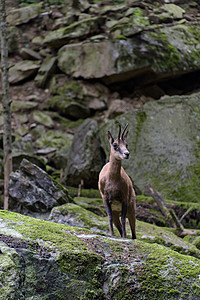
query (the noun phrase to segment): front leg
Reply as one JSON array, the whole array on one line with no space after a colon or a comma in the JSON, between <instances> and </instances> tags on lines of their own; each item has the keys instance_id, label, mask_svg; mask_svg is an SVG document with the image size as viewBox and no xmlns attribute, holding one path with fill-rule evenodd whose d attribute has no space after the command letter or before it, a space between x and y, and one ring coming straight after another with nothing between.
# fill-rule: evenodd
<instances>
[{"instance_id":1,"label":"front leg","mask_svg":"<svg viewBox=\"0 0 200 300\"><path fill-rule=\"evenodd\" d=\"M122 228L122 237L125 238L126 238L126 219L127 209L127 205L124 201L122 204L121 218Z\"/></svg>"},{"instance_id":2,"label":"front leg","mask_svg":"<svg viewBox=\"0 0 200 300\"><path fill-rule=\"evenodd\" d=\"M106 198L104 202L106 207L107 215L108 215L109 223L110 232L111 236L114 236L113 223L113 219L111 206L110 199L108 198Z\"/></svg>"}]
</instances>

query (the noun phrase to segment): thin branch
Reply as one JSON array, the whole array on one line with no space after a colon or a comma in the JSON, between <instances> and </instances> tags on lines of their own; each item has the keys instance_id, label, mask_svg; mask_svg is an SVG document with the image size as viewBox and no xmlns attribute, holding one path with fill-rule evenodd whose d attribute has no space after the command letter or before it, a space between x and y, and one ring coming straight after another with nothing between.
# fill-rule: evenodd
<instances>
[{"instance_id":1,"label":"thin branch","mask_svg":"<svg viewBox=\"0 0 200 300\"><path fill-rule=\"evenodd\" d=\"M179 220L181 223L183 219L191 212L192 208L190 207L182 216Z\"/></svg>"}]
</instances>

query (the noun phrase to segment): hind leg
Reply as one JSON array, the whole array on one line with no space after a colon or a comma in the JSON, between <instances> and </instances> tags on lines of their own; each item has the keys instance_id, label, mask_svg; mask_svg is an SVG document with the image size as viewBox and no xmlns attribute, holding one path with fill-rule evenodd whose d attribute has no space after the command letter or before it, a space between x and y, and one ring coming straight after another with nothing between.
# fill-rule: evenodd
<instances>
[{"instance_id":1,"label":"hind leg","mask_svg":"<svg viewBox=\"0 0 200 300\"><path fill-rule=\"evenodd\" d=\"M122 237L125 238L126 238L126 219L127 209L127 205L124 201L122 204L121 220L122 224Z\"/></svg>"},{"instance_id":2,"label":"hind leg","mask_svg":"<svg viewBox=\"0 0 200 300\"><path fill-rule=\"evenodd\" d=\"M127 215L131 229L132 235L132 239L136 239L136 221L135 214L134 212L130 213L130 211Z\"/></svg>"}]
</instances>

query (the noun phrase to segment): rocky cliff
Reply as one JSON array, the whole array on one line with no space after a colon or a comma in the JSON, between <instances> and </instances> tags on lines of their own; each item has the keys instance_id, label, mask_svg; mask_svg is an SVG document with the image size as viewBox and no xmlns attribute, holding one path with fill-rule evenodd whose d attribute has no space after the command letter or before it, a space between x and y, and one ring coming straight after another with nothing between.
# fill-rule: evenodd
<instances>
[{"instance_id":1,"label":"rocky cliff","mask_svg":"<svg viewBox=\"0 0 200 300\"><path fill-rule=\"evenodd\" d=\"M64 184L77 186L82 179L86 187L96 187L100 169L108 157L108 145L105 139L107 129L111 129L115 132L115 122L119 121L123 124L128 121L130 128L129 141L131 156L128 172L141 192L145 191L145 184L150 183L163 192L166 196L185 201L199 201L198 185L199 119L198 93L194 95L194 91L198 92L199 80L199 32L198 28L199 12L199 4L176 1L172 3L144 1L140 3L136 1L120 2L89 2L85 0L49 5L46 1L23 7L24 2L14 8L8 3L7 12L10 61L10 78L14 136L13 151L14 171L18 168L21 161L24 157L47 169L55 178L59 176ZM178 95L191 93L185 98ZM4 121L0 119L1 127Z\"/></svg>"}]
</instances>

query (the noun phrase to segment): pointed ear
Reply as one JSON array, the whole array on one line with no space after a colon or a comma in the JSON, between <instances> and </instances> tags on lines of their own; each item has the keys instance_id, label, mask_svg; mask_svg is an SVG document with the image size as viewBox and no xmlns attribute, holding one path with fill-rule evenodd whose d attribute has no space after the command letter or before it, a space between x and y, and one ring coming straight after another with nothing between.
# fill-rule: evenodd
<instances>
[{"instance_id":1,"label":"pointed ear","mask_svg":"<svg viewBox=\"0 0 200 300\"><path fill-rule=\"evenodd\" d=\"M114 140L109 130L108 133L108 138L111 145L114 141Z\"/></svg>"},{"instance_id":2,"label":"pointed ear","mask_svg":"<svg viewBox=\"0 0 200 300\"><path fill-rule=\"evenodd\" d=\"M125 140L128 134L128 131L124 134L123 139Z\"/></svg>"}]
</instances>

